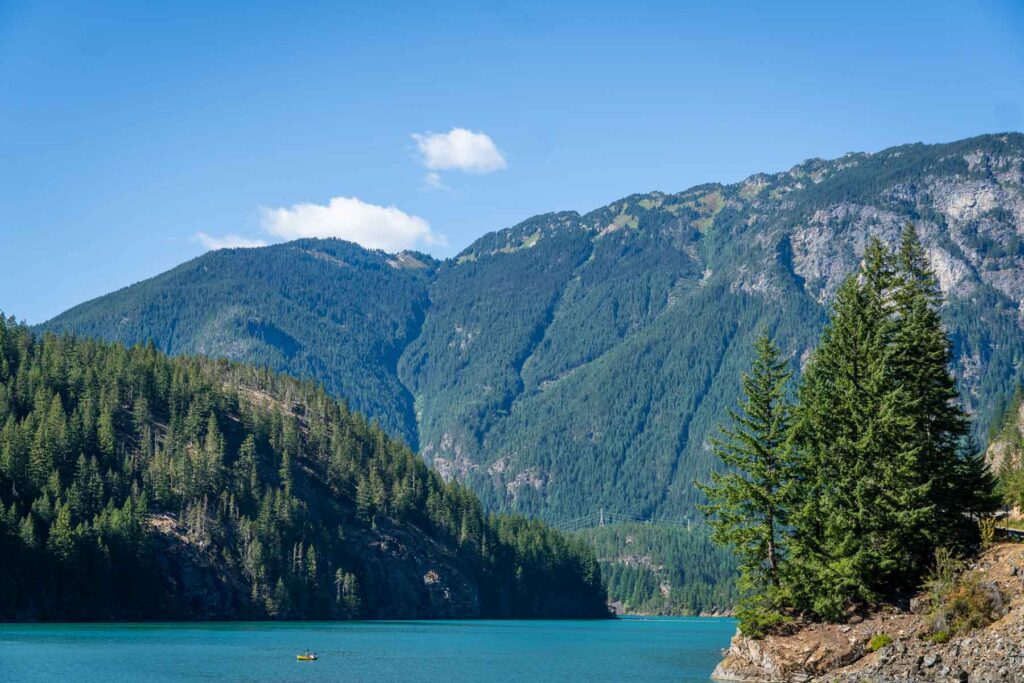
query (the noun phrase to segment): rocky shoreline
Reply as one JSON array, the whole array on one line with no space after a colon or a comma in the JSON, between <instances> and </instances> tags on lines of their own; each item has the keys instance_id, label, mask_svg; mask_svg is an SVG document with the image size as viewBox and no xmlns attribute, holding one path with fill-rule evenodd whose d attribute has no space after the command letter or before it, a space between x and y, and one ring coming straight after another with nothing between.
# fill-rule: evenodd
<instances>
[{"instance_id":1,"label":"rocky shoreline","mask_svg":"<svg viewBox=\"0 0 1024 683\"><path fill-rule=\"evenodd\" d=\"M926 683L987 683L1024 681L1024 545L1005 543L995 546L977 558L970 570L981 580L996 585L1005 599L999 607L999 617L994 623L943 643L926 640L927 630L920 600L911 601L912 610L885 608L843 624L813 624L787 635L775 635L755 640L736 635L712 676L715 680L742 683ZM876 643L890 641L871 652L873 638Z\"/></svg>"}]
</instances>

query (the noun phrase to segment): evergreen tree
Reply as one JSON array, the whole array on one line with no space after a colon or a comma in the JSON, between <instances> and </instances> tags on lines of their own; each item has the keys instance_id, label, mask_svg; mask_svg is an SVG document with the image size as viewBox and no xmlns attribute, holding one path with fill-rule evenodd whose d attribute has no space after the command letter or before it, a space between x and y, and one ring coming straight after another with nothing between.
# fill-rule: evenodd
<instances>
[{"instance_id":1,"label":"evergreen tree","mask_svg":"<svg viewBox=\"0 0 1024 683\"><path fill-rule=\"evenodd\" d=\"M311 586L316 586L318 582L318 567L316 551L314 546L311 543L307 549L304 564L307 576L307 580Z\"/></svg>"},{"instance_id":2,"label":"evergreen tree","mask_svg":"<svg viewBox=\"0 0 1024 683\"><path fill-rule=\"evenodd\" d=\"M47 551L51 554L60 562L66 564L71 561L74 551L74 538L71 523L71 514L69 506L65 504L57 508L55 520L51 526L47 543Z\"/></svg>"},{"instance_id":3,"label":"evergreen tree","mask_svg":"<svg viewBox=\"0 0 1024 683\"><path fill-rule=\"evenodd\" d=\"M387 513L387 488L381 475L379 470L376 465L372 465L370 469L369 477L367 483L374 514Z\"/></svg>"},{"instance_id":4,"label":"evergreen tree","mask_svg":"<svg viewBox=\"0 0 1024 683\"><path fill-rule=\"evenodd\" d=\"M969 436L969 421L960 404L955 378L951 375L952 345L939 317L942 295L924 249L913 226L906 224L896 256L898 277L894 294L898 328L893 340L893 371L895 378L907 391L908 400L904 407L910 420L904 438L917 449L918 480L929 484L932 513L906 541L912 545L919 563L931 558L933 547L957 545L969 521L959 513L963 511L981 512L991 508L992 478Z\"/></svg>"},{"instance_id":5,"label":"evergreen tree","mask_svg":"<svg viewBox=\"0 0 1024 683\"><path fill-rule=\"evenodd\" d=\"M100 413L98 427L98 432L97 437L100 450L105 456L110 457L114 455L117 442L116 431L112 407L105 404Z\"/></svg>"},{"instance_id":6,"label":"evergreen tree","mask_svg":"<svg viewBox=\"0 0 1024 683\"><path fill-rule=\"evenodd\" d=\"M697 483L709 502L701 508L710 518L714 541L734 547L740 571L739 588L744 595L736 611L746 633L758 632L778 619L777 609L785 556L784 531L788 524L788 500L791 495L793 470L789 436L791 407L787 399L787 385L793 373L766 332L755 343L756 358L749 374L744 374L741 381L744 398L740 402L738 411L730 410L732 426L721 428L722 438L713 440L714 452L728 469L723 473L713 473L710 485Z\"/></svg>"},{"instance_id":7,"label":"evergreen tree","mask_svg":"<svg viewBox=\"0 0 1024 683\"><path fill-rule=\"evenodd\" d=\"M979 449L973 437L968 436L964 441L964 445L959 451L953 478L955 485L953 489L951 506L955 509L967 513L969 519L976 522L979 517L990 514L999 508L1002 498L999 492L999 480L991 471L983 451Z\"/></svg>"},{"instance_id":8,"label":"evergreen tree","mask_svg":"<svg viewBox=\"0 0 1024 683\"><path fill-rule=\"evenodd\" d=\"M355 499L357 515L361 520L370 521L375 518L373 497L370 484L368 477L361 475L358 479L356 486Z\"/></svg>"},{"instance_id":9,"label":"evergreen tree","mask_svg":"<svg viewBox=\"0 0 1024 683\"><path fill-rule=\"evenodd\" d=\"M281 457L281 461L278 474L280 482L287 496L291 495L293 480L292 458L289 450L284 450Z\"/></svg>"},{"instance_id":10,"label":"evergreen tree","mask_svg":"<svg viewBox=\"0 0 1024 683\"><path fill-rule=\"evenodd\" d=\"M20 522L18 532L20 541L29 549L35 548L38 541L35 529L35 525L32 513L28 513Z\"/></svg>"},{"instance_id":11,"label":"evergreen tree","mask_svg":"<svg viewBox=\"0 0 1024 683\"><path fill-rule=\"evenodd\" d=\"M849 276L837 292L830 319L801 381L794 435L800 458L802 488L794 518L794 555L803 581L793 581L796 606L827 618L838 618L851 602L867 603L877 599L879 589L907 569L909 559L902 544L930 511L913 468L915 453L904 451L901 434L909 425L899 408L910 399L895 381L890 368L891 340L894 332L887 297L891 281L889 259L876 241L868 248L862 273Z\"/></svg>"},{"instance_id":12,"label":"evergreen tree","mask_svg":"<svg viewBox=\"0 0 1024 683\"><path fill-rule=\"evenodd\" d=\"M233 467L234 471L233 476L234 490L243 500L249 500L258 493L260 484L256 459L257 455L255 439L250 435L244 440L239 449L238 456Z\"/></svg>"},{"instance_id":13,"label":"evergreen tree","mask_svg":"<svg viewBox=\"0 0 1024 683\"><path fill-rule=\"evenodd\" d=\"M350 616L355 617L359 616L362 608L362 601L358 581L355 575L351 573L344 573L341 585L341 592L342 600Z\"/></svg>"},{"instance_id":14,"label":"evergreen tree","mask_svg":"<svg viewBox=\"0 0 1024 683\"><path fill-rule=\"evenodd\" d=\"M850 276L838 291L831 316L801 382L793 439L799 454L801 488L793 518L793 556L800 578L791 583L797 608L834 620L850 607L915 587L935 547L954 545L965 520L963 512L979 508L981 496L958 489L957 478L970 472L978 489L985 486L983 472L977 470L976 461L961 454L968 423L956 401L956 387L949 371L949 344L937 312L941 297L913 230L908 230L896 258L876 239L868 247L860 273Z\"/></svg>"}]
</instances>

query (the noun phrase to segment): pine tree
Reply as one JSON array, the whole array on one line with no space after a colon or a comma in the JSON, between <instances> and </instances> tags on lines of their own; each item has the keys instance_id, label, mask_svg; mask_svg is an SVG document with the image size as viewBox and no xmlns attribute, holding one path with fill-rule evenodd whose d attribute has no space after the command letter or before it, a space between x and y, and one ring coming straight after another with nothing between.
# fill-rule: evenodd
<instances>
[{"instance_id":1,"label":"pine tree","mask_svg":"<svg viewBox=\"0 0 1024 683\"><path fill-rule=\"evenodd\" d=\"M785 557L783 531L788 523L788 499L791 494L792 458L788 441L791 407L787 399L787 388L792 372L767 334L762 334L755 342L756 357L750 372L741 378L743 397L737 411L730 411L732 426L721 428L722 437L713 441L714 451L727 469L724 473L713 473L710 485L697 483L709 502L701 508L710 518L714 540L733 547L740 567L740 589L746 594L737 610L744 631L749 634L759 632L778 620L777 607Z\"/></svg>"},{"instance_id":2,"label":"pine tree","mask_svg":"<svg viewBox=\"0 0 1024 683\"><path fill-rule=\"evenodd\" d=\"M355 575L351 573L345 573L343 579L341 589L342 598L349 616L356 617L360 614L362 607L362 599L360 591L359 583Z\"/></svg>"},{"instance_id":3,"label":"pine tree","mask_svg":"<svg viewBox=\"0 0 1024 683\"><path fill-rule=\"evenodd\" d=\"M385 514L389 513L388 506L388 501L387 488L383 478L379 470L376 465L371 465L368 481L369 491L375 511Z\"/></svg>"},{"instance_id":4,"label":"pine tree","mask_svg":"<svg viewBox=\"0 0 1024 683\"><path fill-rule=\"evenodd\" d=\"M206 434L199 462L199 490L211 493L219 492L222 478L224 455L224 440L219 428L215 415L211 413L207 422Z\"/></svg>"},{"instance_id":5,"label":"pine tree","mask_svg":"<svg viewBox=\"0 0 1024 683\"><path fill-rule=\"evenodd\" d=\"M360 519L367 521L374 519L375 515L375 511L372 492L368 477L360 475L357 481L355 496L357 514Z\"/></svg>"},{"instance_id":6,"label":"pine tree","mask_svg":"<svg viewBox=\"0 0 1024 683\"><path fill-rule=\"evenodd\" d=\"M912 230L907 231L896 257L876 239L869 244L860 272L849 277L838 290L829 321L801 381L794 431L802 484L793 518L793 557L800 579L791 582L797 607L824 618L837 618L852 605L870 603L880 597L914 587L936 546L954 544L965 520L964 512L983 504L981 491L989 484L976 459L962 452L968 423L957 402L956 385L949 371L950 348L937 311L941 298L924 252ZM965 494L958 481L970 478L974 492Z\"/></svg>"},{"instance_id":7,"label":"pine tree","mask_svg":"<svg viewBox=\"0 0 1024 683\"><path fill-rule=\"evenodd\" d=\"M30 512L20 521L18 534L21 541L27 548L35 548L38 541L35 529L35 525L33 516Z\"/></svg>"},{"instance_id":8,"label":"pine tree","mask_svg":"<svg viewBox=\"0 0 1024 683\"><path fill-rule=\"evenodd\" d=\"M62 563L70 563L74 553L74 538L71 523L71 512L68 504L58 506L54 521L50 528L49 536L47 540L47 551Z\"/></svg>"},{"instance_id":9,"label":"pine tree","mask_svg":"<svg viewBox=\"0 0 1024 683\"><path fill-rule=\"evenodd\" d=\"M980 517L990 514L999 508L1001 500L998 490L999 482L986 461L984 452L979 448L973 437L968 436L957 453L956 469L953 473L953 480L956 484L952 494L952 510L966 513L970 519L976 521Z\"/></svg>"},{"instance_id":10,"label":"pine tree","mask_svg":"<svg viewBox=\"0 0 1024 683\"><path fill-rule=\"evenodd\" d=\"M259 490L259 478L256 457L256 447L254 438L250 434L243 442L239 448L237 457L233 467L234 489L242 500L249 501Z\"/></svg>"},{"instance_id":11,"label":"pine tree","mask_svg":"<svg viewBox=\"0 0 1024 683\"><path fill-rule=\"evenodd\" d=\"M10 415L5 422L4 426L0 433L0 465L11 482L14 492L21 488L27 491L30 485L29 481L30 471L30 448L25 432L17 423L14 416Z\"/></svg>"},{"instance_id":12,"label":"pine tree","mask_svg":"<svg viewBox=\"0 0 1024 683\"><path fill-rule=\"evenodd\" d=\"M112 407L108 405L104 405L100 413L98 424L98 444L101 451L106 458L112 458L115 454L117 443L113 411Z\"/></svg>"},{"instance_id":13,"label":"pine tree","mask_svg":"<svg viewBox=\"0 0 1024 683\"><path fill-rule=\"evenodd\" d=\"M29 456L28 469L32 485L37 489L42 489L54 465L51 442L44 423L40 424L35 432Z\"/></svg>"},{"instance_id":14,"label":"pine tree","mask_svg":"<svg viewBox=\"0 0 1024 683\"><path fill-rule=\"evenodd\" d=\"M862 272L848 277L837 292L830 320L802 378L793 437L799 454L801 489L793 520L794 529L793 550L801 580L792 582L797 606L825 618L836 618L852 603L869 603L878 597L878 589L907 563L902 542L927 511L921 509L923 494L914 480L913 452L894 450L907 423L899 409L908 399L890 372L891 341L894 331L887 298L892 282L891 261L881 244L873 241L866 253Z\"/></svg>"},{"instance_id":15,"label":"pine tree","mask_svg":"<svg viewBox=\"0 0 1024 683\"><path fill-rule=\"evenodd\" d=\"M977 457L976 448L969 439L969 420L960 405L955 378L951 375L952 345L942 325L940 314L942 295L924 249L913 226L909 224L904 229L896 257L898 277L894 292L897 320L897 330L893 340L893 372L897 381L907 390L908 400L904 407L910 421L903 438L919 450L917 457L918 480L929 484L929 496L932 502L932 514L918 526L915 534L907 540L914 548L918 564L927 561L937 546L953 546L960 542L967 521L961 513L966 510L980 512L991 508L991 477L983 461Z\"/></svg>"},{"instance_id":16,"label":"pine tree","mask_svg":"<svg viewBox=\"0 0 1024 683\"><path fill-rule=\"evenodd\" d=\"M287 450L283 450L279 471L279 477L281 485L284 489L286 496L291 497L293 482L292 459L291 453Z\"/></svg>"},{"instance_id":17,"label":"pine tree","mask_svg":"<svg viewBox=\"0 0 1024 683\"><path fill-rule=\"evenodd\" d=\"M318 567L316 550L313 544L310 544L306 551L305 562L305 568L308 582L311 587L316 587L318 584Z\"/></svg>"},{"instance_id":18,"label":"pine tree","mask_svg":"<svg viewBox=\"0 0 1024 683\"><path fill-rule=\"evenodd\" d=\"M290 610L290 594L286 587L282 578L278 578L272 593L272 600L268 598L268 612L273 616L277 618L286 618Z\"/></svg>"}]
</instances>

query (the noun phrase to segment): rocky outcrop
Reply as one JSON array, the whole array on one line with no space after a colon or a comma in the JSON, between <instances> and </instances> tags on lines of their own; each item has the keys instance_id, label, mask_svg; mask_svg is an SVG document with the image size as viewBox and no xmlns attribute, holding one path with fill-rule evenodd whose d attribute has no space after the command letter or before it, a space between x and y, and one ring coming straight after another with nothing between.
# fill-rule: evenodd
<instances>
[{"instance_id":1,"label":"rocky outcrop","mask_svg":"<svg viewBox=\"0 0 1024 683\"><path fill-rule=\"evenodd\" d=\"M915 617L894 612L875 615L869 619L860 619L854 624L821 624L808 626L793 634L781 636L770 636L756 640L736 634L725 657L712 675L716 680L754 683L784 681L789 682L814 680L859 660L867 654L869 640L878 632L905 634L916 631Z\"/></svg>"},{"instance_id":2,"label":"rocky outcrop","mask_svg":"<svg viewBox=\"0 0 1024 683\"><path fill-rule=\"evenodd\" d=\"M999 472L1004 465L1019 466L1021 459L1022 443L1024 443L1024 401L1011 405L1003 419L1002 427L990 443L986 451L986 458L992 471Z\"/></svg>"},{"instance_id":3,"label":"rocky outcrop","mask_svg":"<svg viewBox=\"0 0 1024 683\"><path fill-rule=\"evenodd\" d=\"M990 628L968 637L962 638L943 646L932 645L920 642L898 642L857 665L856 669L822 679L839 683L892 683L912 681L943 683L984 683L1024 681L1024 624L1018 621L999 628Z\"/></svg>"},{"instance_id":4,"label":"rocky outcrop","mask_svg":"<svg viewBox=\"0 0 1024 683\"><path fill-rule=\"evenodd\" d=\"M353 527L346 532L356 564L363 581L363 609L360 616L377 619L479 618L487 615L473 570L448 547L415 531L382 521L377 528L367 531ZM165 596L158 615L163 619L206 620L262 619L267 617L265 606L253 597L241 568L224 562L216 547L196 539L170 514L157 514L147 518L154 560L159 570L154 575L163 583L158 592ZM148 613L129 617L153 618Z\"/></svg>"},{"instance_id":5,"label":"rocky outcrop","mask_svg":"<svg viewBox=\"0 0 1024 683\"><path fill-rule=\"evenodd\" d=\"M736 636L712 676L716 680L749 683L955 683L1024 682L1024 546L1017 544L999 544L978 558L971 570L982 581L996 589L1002 597L997 620L988 626L941 643L932 642L925 615L918 608L914 611L887 608L843 624L820 624L807 626L791 634L770 636L757 640ZM872 638L887 636L888 643L871 652ZM918 598L910 603L916 608L924 603Z\"/></svg>"}]
</instances>

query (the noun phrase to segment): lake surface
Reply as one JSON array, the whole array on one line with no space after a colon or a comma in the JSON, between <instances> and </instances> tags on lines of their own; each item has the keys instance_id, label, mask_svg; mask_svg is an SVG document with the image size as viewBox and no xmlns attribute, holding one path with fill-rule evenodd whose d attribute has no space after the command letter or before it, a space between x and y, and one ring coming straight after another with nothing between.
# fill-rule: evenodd
<instances>
[{"instance_id":1,"label":"lake surface","mask_svg":"<svg viewBox=\"0 0 1024 683\"><path fill-rule=\"evenodd\" d=\"M229 681L252 683L277 682L493 683L497 682L584 681L591 683L631 681L688 683L707 680L736 626L730 619L679 618L625 619L611 621L468 621L180 624L0 624L0 682L21 683L76 681L83 683ZM308 648L320 652L320 661L297 662L294 655Z\"/></svg>"}]
</instances>

